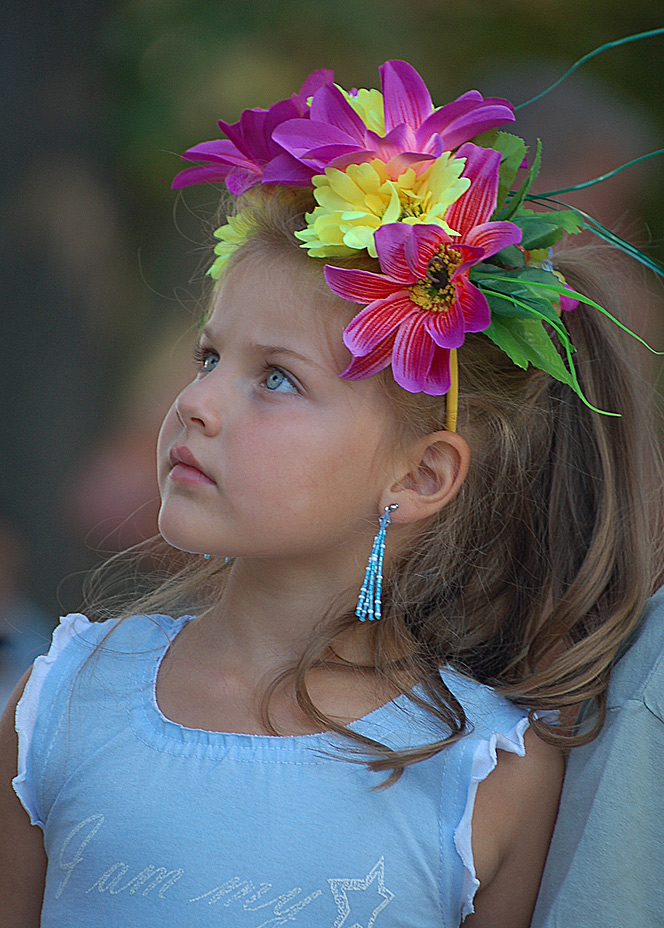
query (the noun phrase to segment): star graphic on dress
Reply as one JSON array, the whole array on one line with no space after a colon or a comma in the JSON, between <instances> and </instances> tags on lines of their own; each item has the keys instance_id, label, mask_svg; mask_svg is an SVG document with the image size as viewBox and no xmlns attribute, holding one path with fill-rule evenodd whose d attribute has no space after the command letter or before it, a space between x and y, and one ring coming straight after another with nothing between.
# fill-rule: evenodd
<instances>
[{"instance_id":1,"label":"star graphic on dress","mask_svg":"<svg viewBox=\"0 0 664 928\"><path fill-rule=\"evenodd\" d=\"M328 879L333 898L338 908L338 916L334 923L334 928L373 928L378 915L390 902L394 898L394 894L385 888L384 877L384 860L382 856L374 866L364 878L344 879ZM351 920L351 903L349 893L363 893L363 899L356 898L352 900L354 904L370 903L370 899L364 895L372 885L375 892L382 899L369 914L368 921Z\"/></svg>"}]
</instances>

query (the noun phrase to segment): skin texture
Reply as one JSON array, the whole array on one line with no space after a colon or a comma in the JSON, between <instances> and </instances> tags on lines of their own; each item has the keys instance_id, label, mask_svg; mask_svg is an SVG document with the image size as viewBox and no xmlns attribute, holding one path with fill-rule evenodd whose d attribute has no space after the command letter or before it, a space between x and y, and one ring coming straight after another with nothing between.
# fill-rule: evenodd
<instances>
[{"instance_id":1,"label":"skin texture","mask_svg":"<svg viewBox=\"0 0 664 928\"><path fill-rule=\"evenodd\" d=\"M347 305L316 294L305 264L266 257L257 272L255 262L242 261L227 275L202 337L196 376L175 401L161 428L158 451L158 474L162 498L160 529L170 544L188 551L235 558L221 602L186 626L167 653L157 679L157 700L163 714L186 727L264 734L259 706L266 682L300 653L329 604L348 609L355 602L379 515L389 503L398 503L388 535L387 562L423 521L449 502L462 485L469 463L469 448L461 436L443 431L413 440L406 448L395 440L392 412L376 378L351 383L338 377L350 360L340 334L350 315ZM480 886L475 913L466 923L474 928L527 928L556 812L563 767L559 754L530 734L526 758L500 753L498 767L478 789L473 825L473 847ZM16 770L16 738L11 705L2 719L0 775L0 928L38 928L46 863L40 829L31 825L10 784ZM312 677L310 690L317 704L330 715L345 722L365 715L395 695L360 677L350 686L347 673L320 672ZM299 734L313 730L286 685L275 692L272 711L281 733ZM366 628L359 624L338 643L338 654L354 661L369 660Z\"/></svg>"},{"instance_id":2,"label":"skin texture","mask_svg":"<svg viewBox=\"0 0 664 928\"><path fill-rule=\"evenodd\" d=\"M174 546L197 552L250 558L263 557L314 569L330 564L330 551L335 561L348 562L347 544L363 555L366 538L375 531L379 500L393 463L386 454L390 409L376 382L349 383L338 378L347 353L340 341L342 318L316 319L308 302L292 299L292 273L280 263L263 267L260 276L246 260L227 277L202 336L198 377L184 389L165 418L158 444L159 479L162 501L159 525L163 535ZM195 475L171 470L168 453L185 445L212 481L205 483L184 482Z\"/></svg>"},{"instance_id":3,"label":"skin texture","mask_svg":"<svg viewBox=\"0 0 664 928\"><path fill-rule=\"evenodd\" d=\"M475 899L475 912L463 922L465 928L526 928L530 923L556 817L564 773L564 760L559 750L541 741L534 732L528 731L525 736L526 754L524 759L498 750L498 763L495 769L479 787L474 810L472 843L477 875L481 884Z\"/></svg>"},{"instance_id":4,"label":"skin texture","mask_svg":"<svg viewBox=\"0 0 664 928\"><path fill-rule=\"evenodd\" d=\"M28 671L19 683L0 720L0 820L2 824L0 840L0 928L39 928L41 907L47 862L40 828L31 825L28 817L12 788L11 781L17 770L17 737L14 728L14 716L15 708L29 675Z\"/></svg>"}]
</instances>

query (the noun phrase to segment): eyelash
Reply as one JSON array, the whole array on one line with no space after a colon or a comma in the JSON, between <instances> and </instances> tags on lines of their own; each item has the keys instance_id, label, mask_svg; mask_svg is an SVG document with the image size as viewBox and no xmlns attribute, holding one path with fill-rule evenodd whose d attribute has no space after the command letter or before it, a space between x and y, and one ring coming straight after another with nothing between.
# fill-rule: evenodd
<instances>
[{"instance_id":1,"label":"eyelash","mask_svg":"<svg viewBox=\"0 0 664 928\"><path fill-rule=\"evenodd\" d=\"M206 361L212 357L219 358L218 353L212 349L203 346L199 344L194 347L193 354L196 365L199 373L208 373L205 368ZM300 389L293 377L280 367L274 364L266 363L263 368L263 374L262 383L266 380L268 375L272 372L277 372L282 375L285 379L293 388L293 392L300 393ZM267 392L279 392L269 390Z\"/></svg>"},{"instance_id":2,"label":"eyelash","mask_svg":"<svg viewBox=\"0 0 664 928\"><path fill-rule=\"evenodd\" d=\"M265 363L263 370L262 384L266 382L270 374L277 371L287 382L293 389L292 394L298 394L301 392L299 387L293 377L280 367L273 364ZM265 387L266 391L275 393L279 392L283 393L284 392L288 393L290 391L281 391L271 390L267 387Z\"/></svg>"},{"instance_id":3,"label":"eyelash","mask_svg":"<svg viewBox=\"0 0 664 928\"><path fill-rule=\"evenodd\" d=\"M193 355L196 366L200 373L206 373L204 365L211 356L218 354L216 352L199 344L197 344L193 350Z\"/></svg>"}]
</instances>

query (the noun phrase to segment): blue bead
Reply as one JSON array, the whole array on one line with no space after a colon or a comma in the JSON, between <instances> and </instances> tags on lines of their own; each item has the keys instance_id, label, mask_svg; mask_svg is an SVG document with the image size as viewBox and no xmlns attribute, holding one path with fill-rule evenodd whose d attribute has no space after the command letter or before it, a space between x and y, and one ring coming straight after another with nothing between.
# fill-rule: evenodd
<instances>
[{"instance_id":1,"label":"blue bead","mask_svg":"<svg viewBox=\"0 0 664 928\"><path fill-rule=\"evenodd\" d=\"M390 512L397 507L393 503L392 507L387 507L385 511L379 518L379 529L375 537L369 558L355 613L360 621L381 619L382 568L384 557L386 530L391 521Z\"/></svg>"}]
</instances>

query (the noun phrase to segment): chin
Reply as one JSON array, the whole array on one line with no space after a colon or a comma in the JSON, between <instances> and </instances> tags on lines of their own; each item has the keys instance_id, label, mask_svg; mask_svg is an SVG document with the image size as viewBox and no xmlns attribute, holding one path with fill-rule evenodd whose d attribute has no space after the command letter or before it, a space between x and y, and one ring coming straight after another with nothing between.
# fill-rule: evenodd
<instances>
[{"instance_id":1,"label":"chin","mask_svg":"<svg viewBox=\"0 0 664 928\"><path fill-rule=\"evenodd\" d=\"M164 514L162 510L159 515L158 524L158 529L160 534L164 541L173 547L181 551L192 554L198 554L202 553L198 544L182 530L184 526L175 519L172 519Z\"/></svg>"},{"instance_id":2,"label":"chin","mask_svg":"<svg viewBox=\"0 0 664 928\"><path fill-rule=\"evenodd\" d=\"M196 550L190 545L184 542L180 539L178 539L167 533L160 531L161 538L170 546L175 549L182 552L194 555L198 555L202 552Z\"/></svg>"},{"instance_id":3,"label":"chin","mask_svg":"<svg viewBox=\"0 0 664 928\"><path fill-rule=\"evenodd\" d=\"M165 542L173 548L181 552L193 555L200 555L203 553L199 547L193 543L183 539L175 537L171 535L160 532L161 536Z\"/></svg>"}]
</instances>

